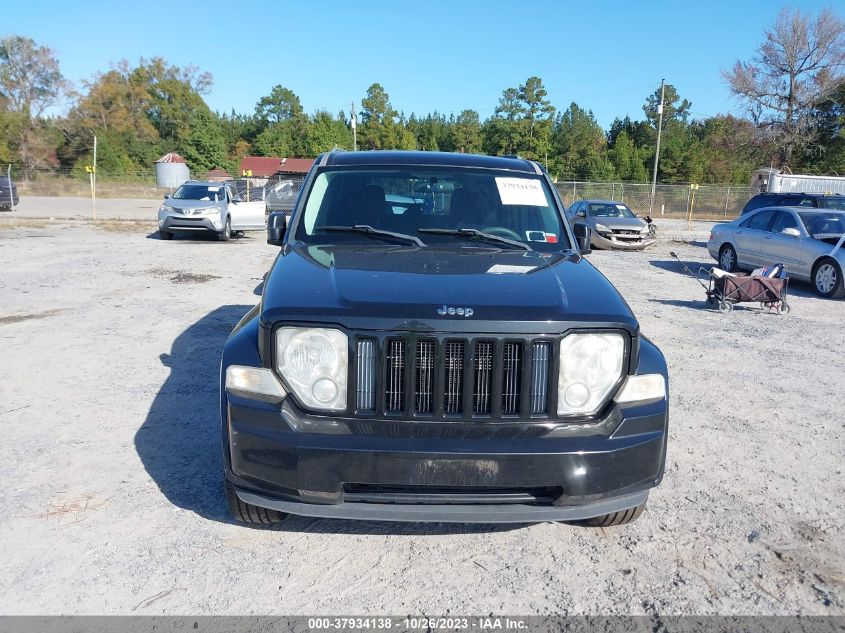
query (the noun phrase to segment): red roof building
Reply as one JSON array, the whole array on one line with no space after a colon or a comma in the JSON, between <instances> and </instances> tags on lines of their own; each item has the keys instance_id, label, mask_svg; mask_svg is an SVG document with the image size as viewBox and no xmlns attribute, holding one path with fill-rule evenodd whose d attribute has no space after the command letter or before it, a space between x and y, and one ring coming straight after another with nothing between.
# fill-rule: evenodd
<instances>
[{"instance_id":1,"label":"red roof building","mask_svg":"<svg viewBox=\"0 0 845 633\"><path fill-rule=\"evenodd\" d=\"M280 167L277 172L288 174L298 174L303 175L307 174L314 162L314 159L302 158L284 158Z\"/></svg>"},{"instance_id":2,"label":"red roof building","mask_svg":"<svg viewBox=\"0 0 845 633\"><path fill-rule=\"evenodd\" d=\"M241 160L239 177L246 171L251 171L254 178L261 177L268 177L276 173L297 174L305 175L313 164L314 159L247 156Z\"/></svg>"},{"instance_id":3,"label":"red roof building","mask_svg":"<svg viewBox=\"0 0 845 633\"><path fill-rule=\"evenodd\" d=\"M279 165L283 164L281 158L275 158L271 156L245 156L241 162L241 170L238 176L242 176L245 171L251 171L254 178L265 178L274 174L279 170Z\"/></svg>"}]
</instances>

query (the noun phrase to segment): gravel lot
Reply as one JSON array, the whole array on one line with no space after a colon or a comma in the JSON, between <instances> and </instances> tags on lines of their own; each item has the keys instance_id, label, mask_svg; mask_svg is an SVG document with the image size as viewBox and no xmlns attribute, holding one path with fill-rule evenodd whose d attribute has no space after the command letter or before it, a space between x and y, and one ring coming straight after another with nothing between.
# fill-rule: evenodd
<instances>
[{"instance_id":1,"label":"gravel lot","mask_svg":"<svg viewBox=\"0 0 845 633\"><path fill-rule=\"evenodd\" d=\"M61 224L4 219L0 227L0 478L5 482L0 493L0 614L368 613L659 614L845 614L845 569L842 387L845 370L844 302L815 299L808 287L795 284L788 317L765 313L755 306L725 315L704 309L702 289L669 258L670 249L697 265L710 264L704 245L708 229L661 222L663 241L646 253L595 253L589 258L622 290L647 334L665 351L671 371L671 435L666 476L639 522L623 528L592 530L551 523L508 527L337 522L294 517L279 530L248 529L230 523L222 496L216 384L220 348L231 327L258 299L256 292L277 251L256 234L224 244L196 239L155 240L151 223Z\"/></svg>"}]
</instances>

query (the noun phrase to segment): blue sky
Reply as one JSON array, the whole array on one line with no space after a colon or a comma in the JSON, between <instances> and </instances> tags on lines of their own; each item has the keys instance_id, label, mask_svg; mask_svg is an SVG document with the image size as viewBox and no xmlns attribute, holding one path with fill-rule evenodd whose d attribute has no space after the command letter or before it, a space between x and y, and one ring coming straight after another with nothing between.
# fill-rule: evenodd
<instances>
[{"instance_id":1,"label":"blue sky","mask_svg":"<svg viewBox=\"0 0 845 633\"><path fill-rule=\"evenodd\" d=\"M177 65L194 64L214 75L214 89L205 99L214 110L252 112L256 101L278 83L295 90L307 111L348 109L353 99L358 107L369 85L379 81L387 90L395 108L407 114L477 109L483 119L492 114L502 90L535 75L542 77L554 106L565 109L572 100L592 111L605 128L618 116L642 117L642 103L663 77L692 102L696 117L738 111L719 75L737 59L749 59L781 6L758 0L695 2L641 2L561 1L507 2L494 0L350 1L184 2L179 0L105 3L92 0L3 2L0 11L0 35L22 34L56 50L64 76L77 83L123 59L160 56ZM831 3L806 1L791 5L814 14Z\"/></svg>"}]
</instances>

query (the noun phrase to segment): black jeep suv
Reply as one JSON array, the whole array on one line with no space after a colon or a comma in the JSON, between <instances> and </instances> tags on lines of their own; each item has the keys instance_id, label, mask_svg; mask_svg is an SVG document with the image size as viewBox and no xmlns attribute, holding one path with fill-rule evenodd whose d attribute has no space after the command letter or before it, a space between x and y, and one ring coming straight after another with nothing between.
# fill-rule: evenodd
<instances>
[{"instance_id":1,"label":"black jeep suv","mask_svg":"<svg viewBox=\"0 0 845 633\"><path fill-rule=\"evenodd\" d=\"M639 330L638 323L618 291L583 256L589 249L589 228L570 229L553 183L537 163L523 159L428 152L330 152L317 157L287 226L284 213L270 214L267 241L281 248L264 284L261 303L243 317L226 342L221 365L221 409L226 495L234 517L248 523L273 523L289 513L317 517L410 521L486 522L581 521L600 526L627 523L640 515L650 491L663 477L667 438L667 368L662 354Z\"/></svg>"},{"instance_id":2,"label":"black jeep suv","mask_svg":"<svg viewBox=\"0 0 845 633\"><path fill-rule=\"evenodd\" d=\"M838 194L802 193L785 192L781 193L768 192L757 194L748 201L742 211L741 216L761 208L783 206L796 207L823 208L841 210L845 210L845 196Z\"/></svg>"}]
</instances>

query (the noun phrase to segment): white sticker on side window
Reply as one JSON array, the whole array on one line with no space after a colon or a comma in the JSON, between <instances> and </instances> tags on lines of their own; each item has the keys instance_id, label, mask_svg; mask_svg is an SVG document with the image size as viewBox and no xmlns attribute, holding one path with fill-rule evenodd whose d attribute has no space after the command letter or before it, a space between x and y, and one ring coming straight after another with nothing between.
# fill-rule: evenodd
<instances>
[{"instance_id":1,"label":"white sticker on side window","mask_svg":"<svg viewBox=\"0 0 845 633\"><path fill-rule=\"evenodd\" d=\"M547 207L547 202L540 180L525 178L495 177L496 182L501 201L503 205L521 205Z\"/></svg>"}]
</instances>

